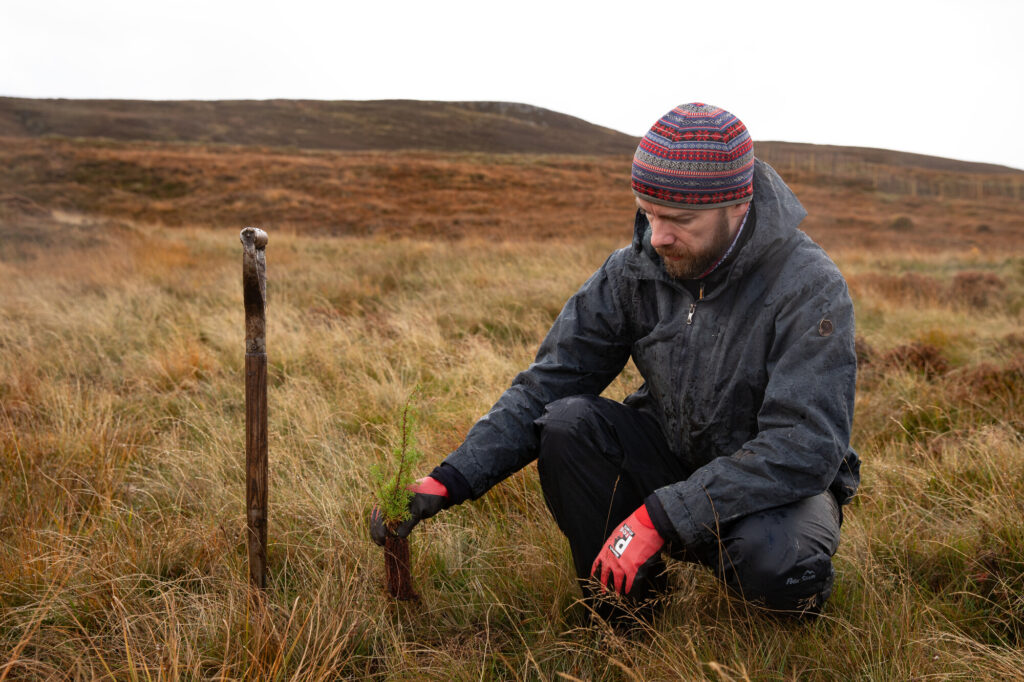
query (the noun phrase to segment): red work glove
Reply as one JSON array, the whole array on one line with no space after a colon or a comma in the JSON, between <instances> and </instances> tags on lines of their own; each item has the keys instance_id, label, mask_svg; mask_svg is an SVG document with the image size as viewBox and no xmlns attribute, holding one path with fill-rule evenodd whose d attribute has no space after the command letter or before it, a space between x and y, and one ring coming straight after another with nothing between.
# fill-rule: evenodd
<instances>
[{"instance_id":1,"label":"red work glove","mask_svg":"<svg viewBox=\"0 0 1024 682\"><path fill-rule=\"evenodd\" d=\"M645 506L641 505L636 511L632 513L608 539L593 563L591 575L597 577L602 586L607 588L608 573L612 573L615 591L625 594L629 593L639 568L664 545L664 540L655 529ZM626 587L623 591L623 581Z\"/></svg>"},{"instance_id":2,"label":"red work glove","mask_svg":"<svg viewBox=\"0 0 1024 682\"><path fill-rule=\"evenodd\" d=\"M413 528L422 520L433 516L443 509L448 495L447 487L432 477L425 477L418 480L407 488L414 493L408 505L409 518L397 526L393 533L399 537L407 537ZM388 532L379 510L374 506L370 519L370 534L375 543L384 546Z\"/></svg>"}]
</instances>

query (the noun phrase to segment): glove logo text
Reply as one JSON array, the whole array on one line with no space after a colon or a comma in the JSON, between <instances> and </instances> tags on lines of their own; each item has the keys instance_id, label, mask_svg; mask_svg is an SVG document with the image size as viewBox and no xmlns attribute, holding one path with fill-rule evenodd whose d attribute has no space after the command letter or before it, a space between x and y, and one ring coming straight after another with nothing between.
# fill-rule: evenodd
<instances>
[{"instance_id":1,"label":"glove logo text","mask_svg":"<svg viewBox=\"0 0 1024 682\"><path fill-rule=\"evenodd\" d=\"M609 547L612 554L617 558L621 558L622 555L635 535L634 531L627 524L623 524L620 529L621 536L617 538Z\"/></svg>"}]
</instances>

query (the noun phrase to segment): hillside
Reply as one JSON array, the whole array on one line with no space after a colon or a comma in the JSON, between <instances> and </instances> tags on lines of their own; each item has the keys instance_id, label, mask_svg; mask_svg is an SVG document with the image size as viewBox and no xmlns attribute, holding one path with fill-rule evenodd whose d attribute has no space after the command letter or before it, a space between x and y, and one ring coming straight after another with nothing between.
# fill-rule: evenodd
<instances>
[{"instance_id":1,"label":"hillside","mask_svg":"<svg viewBox=\"0 0 1024 682\"><path fill-rule=\"evenodd\" d=\"M565 115L529 105L499 102L428 102L408 100L346 101L276 100L258 101L141 101L119 100L57 100L0 98L0 136L25 137L51 136L101 138L124 141L187 142L349 151L364 150L419 149L453 152L591 154L631 154L637 141L630 136Z\"/></svg>"},{"instance_id":2,"label":"hillside","mask_svg":"<svg viewBox=\"0 0 1024 682\"><path fill-rule=\"evenodd\" d=\"M637 138L566 115L531 105L505 102L455 102L400 100L352 101L286 100L176 101L35 99L0 97L0 136L95 138L126 141L179 142L350 151L414 149L453 152L583 154L633 154ZM882 149L819 145L757 140L758 157L772 159L773 165L792 165L821 170L860 165L912 168L958 174L1006 174L1024 176L1024 171L993 164L976 163Z\"/></svg>"},{"instance_id":3,"label":"hillside","mask_svg":"<svg viewBox=\"0 0 1024 682\"><path fill-rule=\"evenodd\" d=\"M0 99L0 228L10 241L36 238L33 229L11 228L58 213L168 226L239 226L249 224L310 234L411 236L452 239L471 237L510 240L596 235L628 236L633 201L628 188L633 138L571 117L524 105L494 103L390 102L157 102ZM1016 248L1024 237L1024 171L883 150L756 141L756 154L773 165L797 192L810 214L802 227L826 247L851 242L930 249L963 247Z\"/></svg>"}]
</instances>

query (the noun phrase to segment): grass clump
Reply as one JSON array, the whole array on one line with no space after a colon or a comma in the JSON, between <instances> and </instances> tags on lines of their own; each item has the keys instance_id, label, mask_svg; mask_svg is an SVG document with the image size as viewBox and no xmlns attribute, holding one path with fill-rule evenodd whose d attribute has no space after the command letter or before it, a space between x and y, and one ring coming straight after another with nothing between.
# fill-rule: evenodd
<instances>
[{"instance_id":1,"label":"grass clump","mask_svg":"<svg viewBox=\"0 0 1024 682\"><path fill-rule=\"evenodd\" d=\"M914 221L906 215L899 215L892 219L889 224L889 228L894 231L901 232L907 232L913 230L915 226Z\"/></svg>"}]
</instances>

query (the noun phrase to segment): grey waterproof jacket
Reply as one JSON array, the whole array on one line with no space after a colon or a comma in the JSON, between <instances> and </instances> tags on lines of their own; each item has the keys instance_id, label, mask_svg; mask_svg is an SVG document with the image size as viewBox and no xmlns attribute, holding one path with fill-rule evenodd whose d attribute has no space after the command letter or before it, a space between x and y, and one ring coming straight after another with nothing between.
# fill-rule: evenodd
<instances>
[{"instance_id":1,"label":"grey waterproof jacket","mask_svg":"<svg viewBox=\"0 0 1024 682\"><path fill-rule=\"evenodd\" d=\"M807 214L795 196L770 166L757 160L754 175L755 230L717 285L699 300L667 273L650 243L650 227L638 213L632 245L616 251L564 306L530 367L519 374L490 411L473 426L463 444L444 460L465 478L474 499L536 458L538 439L534 422L551 402L574 394L600 394L632 358L646 383L624 402L656 417L671 450L692 474L654 492L683 546L713 541L717 525L830 490L845 504L859 484L859 459L849 444L855 389L854 314L846 283L829 256L796 227Z\"/></svg>"}]
</instances>

